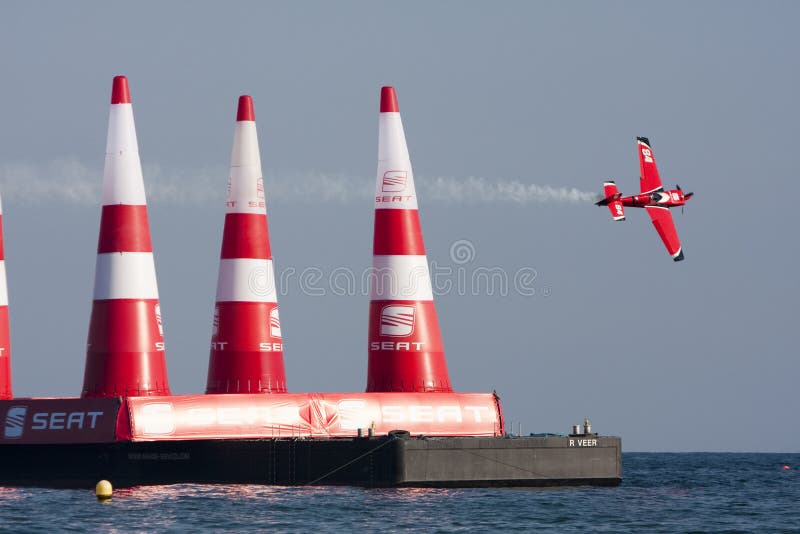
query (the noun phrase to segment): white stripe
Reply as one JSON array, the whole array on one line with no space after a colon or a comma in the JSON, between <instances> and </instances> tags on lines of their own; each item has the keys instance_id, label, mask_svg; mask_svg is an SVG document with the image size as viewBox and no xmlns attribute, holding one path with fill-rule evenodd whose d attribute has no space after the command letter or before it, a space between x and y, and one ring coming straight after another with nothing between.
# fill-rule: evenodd
<instances>
[{"instance_id":1,"label":"white stripe","mask_svg":"<svg viewBox=\"0 0 800 534\"><path fill-rule=\"evenodd\" d=\"M252 166L258 168L260 176L261 163L259 146L256 127L256 123L252 121L241 121L236 123L234 134L234 139L231 157L231 167L246 166Z\"/></svg>"},{"instance_id":2,"label":"white stripe","mask_svg":"<svg viewBox=\"0 0 800 534\"><path fill-rule=\"evenodd\" d=\"M241 258L220 260L220 264L216 299L218 303L231 301L277 303L273 264L272 260Z\"/></svg>"},{"instance_id":3,"label":"white stripe","mask_svg":"<svg viewBox=\"0 0 800 534\"><path fill-rule=\"evenodd\" d=\"M401 117L399 112L385 112L379 114L379 153L378 157L379 161L388 160L408 160L409 156Z\"/></svg>"},{"instance_id":4,"label":"white stripe","mask_svg":"<svg viewBox=\"0 0 800 534\"><path fill-rule=\"evenodd\" d=\"M400 114L396 112L384 112L379 115L379 147L375 202L375 209L418 209L412 169Z\"/></svg>"},{"instance_id":5,"label":"white stripe","mask_svg":"<svg viewBox=\"0 0 800 534\"><path fill-rule=\"evenodd\" d=\"M112 104L110 111L103 181L102 205L124 204L129 205L145 205L146 201L132 109L131 104Z\"/></svg>"},{"instance_id":6,"label":"white stripe","mask_svg":"<svg viewBox=\"0 0 800 534\"><path fill-rule=\"evenodd\" d=\"M132 105L128 103L126 104L112 104L110 107L107 137L106 153L113 153L119 150L129 151L138 153L138 147Z\"/></svg>"},{"instance_id":7,"label":"white stripe","mask_svg":"<svg viewBox=\"0 0 800 534\"><path fill-rule=\"evenodd\" d=\"M106 154L103 179L102 205L116 205L120 204L131 205L145 205L146 201L142 173L138 153Z\"/></svg>"},{"instance_id":8,"label":"white stripe","mask_svg":"<svg viewBox=\"0 0 800 534\"><path fill-rule=\"evenodd\" d=\"M639 194L650 194L652 193L660 190L663 189L663 186L659 186L655 188L641 193Z\"/></svg>"},{"instance_id":9,"label":"white stripe","mask_svg":"<svg viewBox=\"0 0 800 534\"><path fill-rule=\"evenodd\" d=\"M262 176L260 153L255 122L251 121L241 121L236 123L231 158L231 162L226 204L226 213L245 213L262 214L266 213L265 195Z\"/></svg>"},{"instance_id":10,"label":"white stripe","mask_svg":"<svg viewBox=\"0 0 800 534\"><path fill-rule=\"evenodd\" d=\"M5 264L4 260L0 260L0 306L8 306L8 298L6 278L6 273Z\"/></svg>"},{"instance_id":11,"label":"white stripe","mask_svg":"<svg viewBox=\"0 0 800 534\"><path fill-rule=\"evenodd\" d=\"M152 252L113 252L97 254L95 277L94 300L117 299L158 299L158 291L153 256Z\"/></svg>"},{"instance_id":12,"label":"white stripe","mask_svg":"<svg viewBox=\"0 0 800 534\"><path fill-rule=\"evenodd\" d=\"M433 297L428 263L425 255L374 255L373 260L373 269L368 273L370 288L370 299L375 300L403 300L432 301Z\"/></svg>"}]
</instances>

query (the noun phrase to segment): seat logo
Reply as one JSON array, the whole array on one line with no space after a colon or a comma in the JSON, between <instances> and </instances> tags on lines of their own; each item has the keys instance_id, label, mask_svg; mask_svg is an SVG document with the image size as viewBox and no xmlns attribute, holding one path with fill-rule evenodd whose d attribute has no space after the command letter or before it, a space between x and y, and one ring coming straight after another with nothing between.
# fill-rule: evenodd
<instances>
[{"instance_id":1,"label":"seat logo","mask_svg":"<svg viewBox=\"0 0 800 534\"><path fill-rule=\"evenodd\" d=\"M155 319L156 319L158 331L159 331L159 335L163 336L163 327L160 306L160 304L156 303L154 309Z\"/></svg>"},{"instance_id":2,"label":"seat logo","mask_svg":"<svg viewBox=\"0 0 800 534\"><path fill-rule=\"evenodd\" d=\"M27 410L27 406L12 406L7 412L5 420L4 437L7 439L16 439L21 438L23 434Z\"/></svg>"},{"instance_id":3,"label":"seat logo","mask_svg":"<svg viewBox=\"0 0 800 534\"><path fill-rule=\"evenodd\" d=\"M175 424L172 405L171 403L149 403L143 405L138 415L140 420L138 422L142 429L142 434L169 434L175 432Z\"/></svg>"},{"instance_id":4,"label":"seat logo","mask_svg":"<svg viewBox=\"0 0 800 534\"><path fill-rule=\"evenodd\" d=\"M407 336L413 334L415 319L415 306L392 305L388 305L381 310L380 327L380 335L385 336Z\"/></svg>"},{"instance_id":5,"label":"seat logo","mask_svg":"<svg viewBox=\"0 0 800 534\"><path fill-rule=\"evenodd\" d=\"M382 183L382 192L400 192L404 191L407 185L407 171L387 171L383 174Z\"/></svg>"},{"instance_id":6,"label":"seat logo","mask_svg":"<svg viewBox=\"0 0 800 534\"><path fill-rule=\"evenodd\" d=\"M271 337L277 338L281 338L281 330L279 316L278 308L276 307L270 311L269 323L270 325L270 333Z\"/></svg>"}]
</instances>

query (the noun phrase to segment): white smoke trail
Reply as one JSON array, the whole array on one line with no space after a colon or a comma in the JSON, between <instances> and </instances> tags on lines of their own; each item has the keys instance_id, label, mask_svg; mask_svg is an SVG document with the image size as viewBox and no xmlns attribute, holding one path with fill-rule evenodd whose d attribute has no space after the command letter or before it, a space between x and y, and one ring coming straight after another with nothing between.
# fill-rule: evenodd
<instances>
[{"instance_id":1,"label":"white smoke trail","mask_svg":"<svg viewBox=\"0 0 800 534\"><path fill-rule=\"evenodd\" d=\"M593 202L598 194L573 188L559 187L553 187L548 185L526 184L518 181L500 180L494 180L478 177L469 177L465 179L459 179L448 177L438 177L431 179L421 180L416 184L418 189L425 200L459 203L511 203L520 204L543 203L565 203L576 204Z\"/></svg>"},{"instance_id":2,"label":"white smoke trail","mask_svg":"<svg viewBox=\"0 0 800 534\"><path fill-rule=\"evenodd\" d=\"M95 172L76 160L57 160L45 166L12 163L0 165L0 191L5 199L17 202L40 204L49 202L54 200L77 204L98 204L100 199L102 172Z\"/></svg>"},{"instance_id":3,"label":"white smoke trail","mask_svg":"<svg viewBox=\"0 0 800 534\"><path fill-rule=\"evenodd\" d=\"M88 166L76 160L56 160L46 165L17 164L0 164L0 192L6 200L22 203L35 203L64 202L81 205L98 205L101 198L102 168ZM458 204L513 204L524 205L539 203L585 204L596 200L598 194L572 188L533 184L512 180L471 177L465 178L416 176L416 186L423 203L432 202ZM269 199L297 203L332 203L347 204L369 200L373 193L374 177L355 178L341 174L301 173L276 175L268 173L264 178ZM180 204L205 205L224 202L228 167L209 167L188 171L165 169L158 165L145 165L143 172L149 202L156 204Z\"/></svg>"}]
</instances>

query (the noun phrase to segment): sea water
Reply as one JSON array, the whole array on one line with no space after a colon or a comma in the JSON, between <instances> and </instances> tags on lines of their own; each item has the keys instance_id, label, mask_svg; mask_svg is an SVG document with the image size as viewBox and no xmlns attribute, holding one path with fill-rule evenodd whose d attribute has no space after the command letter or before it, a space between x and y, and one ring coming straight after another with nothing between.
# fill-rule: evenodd
<instances>
[{"instance_id":1,"label":"sea water","mask_svg":"<svg viewBox=\"0 0 800 534\"><path fill-rule=\"evenodd\" d=\"M585 487L532 489L519 488L465 489L371 489L348 487L285 487L250 485L203 485L187 484L117 489L112 500L102 504L95 499L92 487L85 490L63 490L0 487L0 532L65 531L123 532L206 531L239 531L248 530L314 532L342 531L359 532L418 530L429 532L475 531L632 532L800 532L800 454L666 453L623 453L623 484L612 488Z\"/></svg>"}]
</instances>

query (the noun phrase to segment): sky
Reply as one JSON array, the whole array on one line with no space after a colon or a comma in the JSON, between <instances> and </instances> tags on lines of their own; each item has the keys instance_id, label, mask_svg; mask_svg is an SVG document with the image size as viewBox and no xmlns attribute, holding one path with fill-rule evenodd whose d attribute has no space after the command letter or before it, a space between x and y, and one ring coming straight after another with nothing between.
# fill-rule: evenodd
<instances>
[{"instance_id":1,"label":"sky","mask_svg":"<svg viewBox=\"0 0 800 534\"><path fill-rule=\"evenodd\" d=\"M291 391L363 391L366 384L368 292L342 285L371 265L379 90L383 84L396 87L415 176L428 258L441 283L436 301L452 384L457 391L499 392L507 421L527 432L565 432L588 416L597 432L621 436L625 451L799 451L796 342L799 250L792 194L797 176L795 138L800 111L799 5L792 2L187 2L6 2L0 3L0 183L11 321L13 381L15 396L77 396L81 391L92 290L111 79L128 75L148 199L172 393L202 393L205 385L229 160L238 95L254 97L278 287L288 386ZM687 260L673 263L643 210L630 209L625 223L612 222L607 209L591 205L604 180L615 179L624 195L639 192L635 136L649 136L664 182L696 193L683 212L672 210ZM487 268L509 286L485 284Z\"/></svg>"}]
</instances>

